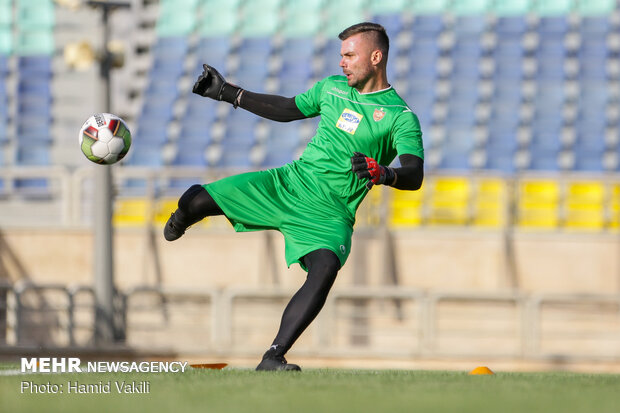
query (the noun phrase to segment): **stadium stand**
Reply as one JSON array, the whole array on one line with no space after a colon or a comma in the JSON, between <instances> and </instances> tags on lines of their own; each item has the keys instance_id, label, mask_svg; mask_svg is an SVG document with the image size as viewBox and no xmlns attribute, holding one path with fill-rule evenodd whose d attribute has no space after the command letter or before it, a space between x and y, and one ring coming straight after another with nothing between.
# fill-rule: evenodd
<instances>
[{"instance_id":1,"label":"stadium stand","mask_svg":"<svg viewBox=\"0 0 620 413\"><path fill-rule=\"evenodd\" d=\"M133 1L132 6L140 15L140 34L129 41L134 50L117 86L131 84L115 110L131 123L134 141L129 155L120 166L130 175L133 168L189 170L253 169L277 166L295 159L311 137L316 120L281 125L263 121L242 111L192 95L190 86L207 61L231 80L255 91L295 96L324 76L340 73L338 32L350 23L371 19L384 24L392 39L389 77L420 119L425 136L427 170L441 178L429 179L426 193L389 196L392 227L426 225L499 227L512 222L506 216L506 202L516 198L515 225L531 228L613 229L613 175L620 167L618 78L618 9L614 0L388 0L358 0L347 2L347 13L342 14L342 5L324 0L293 1L289 0L185 0ZM72 23L61 6L50 0L23 1L0 0L0 162L7 167L48 167L59 163L72 169L80 165L65 147L70 135L70 109L57 109L69 101L63 92L70 76L57 57ZM164 192L180 190L189 180L176 177L162 180ZM1 187L18 189L29 182L44 188L46 180L19 179L7 187L3 174ZM542 184L533 178L550 176L558 191ZM586 188L572 183L599 176ZM596 207L585 202L586 193L598 202ZM554 216L539 211L559 211ZM596 199L596 181L601 195Z\"/></svg>"}]
</instances>

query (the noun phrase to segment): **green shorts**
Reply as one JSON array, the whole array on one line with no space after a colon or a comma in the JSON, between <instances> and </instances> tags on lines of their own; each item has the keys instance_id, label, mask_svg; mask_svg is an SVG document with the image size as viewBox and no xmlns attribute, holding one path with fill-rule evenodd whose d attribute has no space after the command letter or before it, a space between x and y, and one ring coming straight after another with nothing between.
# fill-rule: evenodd
<instances>
[{"instance_id":1,"label":"green shorts","mask_svg":"<svg viewBox=\"0 0 620 413\"><path fill-rule=\"evenodd\" d=\"M339 258L341 265L345 263L350 251L353 228L353 220L347 217L337 205L332 208L322 200L316 200L309 196L290 164L280 168L234 175L203 186L215 200L237 232L255 231L272 229L280 231L285 239L285 257L288 266L298 262L305 271L308 270L300 259L307 254L318 249L328 249L334 252Z\"/></svg>"}]
</instances>

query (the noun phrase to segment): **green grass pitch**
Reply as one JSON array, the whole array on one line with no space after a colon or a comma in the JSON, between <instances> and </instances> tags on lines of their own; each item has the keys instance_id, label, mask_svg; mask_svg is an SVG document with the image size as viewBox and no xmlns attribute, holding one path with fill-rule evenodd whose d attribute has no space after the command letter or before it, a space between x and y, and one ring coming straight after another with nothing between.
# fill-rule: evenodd
<instances>
[{"instance_id":1,"label":"green grass pitch","mask_svg":"<svg viewBox=\"0 0 620 413\"><path fill-rule=\"evenodd\" d=\"M465 372L431 371L308 369L300 373L259 373L249 370L227 368L221 371L192 369L184 373L173 374L129 373L105 373L0 375L0 412L159 412L163 411L244 412L258 413L263 412L458 412L546 412L594 412L599 413L620 411L620 375L601 374L547 373L508 373L498 372L492 376L470 376ZM67 381L81 384L112 383L111 394L66 394ZM31 394L20 390L22 380L37 383L63 384L64 394ZM149 382L149 394L118 394L114 382Z\"/></svg>"}]
</instances>

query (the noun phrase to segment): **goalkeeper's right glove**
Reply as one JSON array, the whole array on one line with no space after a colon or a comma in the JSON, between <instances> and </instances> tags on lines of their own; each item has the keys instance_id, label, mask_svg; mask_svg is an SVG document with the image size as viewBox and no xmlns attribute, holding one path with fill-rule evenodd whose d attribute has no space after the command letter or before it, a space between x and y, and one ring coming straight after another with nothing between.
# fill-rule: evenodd
<instances>
[{"instance_id":1,"label":"goalkeeper's right glove","mask_svg":"<svg viewBox=\"0 0 620 413\"><path fill-rule=\"evenodd\" d=\"M373 185L377 185L381 184L386 185L393 185L396 180L396 173L392 167L379 165L375 159L368 157L362 153L358 152L354 152L354 156L352 158L351 156L352 170L357 175L358 179L363 180L367 179L366 188L371 189Z\"/></svg>"},{"instance_id":2,"label":"goalkeeper's right glove","mask_svg":"<svg viewBox=\"0 0 620 413\"><path fill-rule=\"evenodd\" d=\"M193 87L193 93L216 100L230 102L235 108L240 104L239 100L243 89L226 82L223 76L214 68L206 64L203 64L203 72L198 78Z\"/></svg>"}]
</instances>

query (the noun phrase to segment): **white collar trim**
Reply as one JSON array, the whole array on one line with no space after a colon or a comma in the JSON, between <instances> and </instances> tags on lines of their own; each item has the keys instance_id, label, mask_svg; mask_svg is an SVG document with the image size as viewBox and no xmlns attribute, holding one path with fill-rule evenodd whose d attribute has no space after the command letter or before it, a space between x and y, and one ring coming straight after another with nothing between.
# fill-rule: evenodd
<instances>
[{"instance_id":1,"label":"white collar trim","mask_svg":"<svg viewBox=\"0 0 620 413\"><path fill-rule=\"evenodd\" d=\"M355 89L359 95L369 95L386 91L393 88L392 87L390 84L388 87L381 90L370 92L362 93Z\"/></svg>"}]
</instances>

